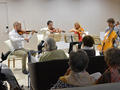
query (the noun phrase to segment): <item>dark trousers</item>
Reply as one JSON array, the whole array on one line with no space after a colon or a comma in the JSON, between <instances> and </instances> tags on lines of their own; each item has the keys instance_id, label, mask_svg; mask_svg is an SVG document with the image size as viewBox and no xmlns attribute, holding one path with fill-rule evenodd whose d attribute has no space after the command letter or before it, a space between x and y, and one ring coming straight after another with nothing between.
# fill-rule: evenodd
<instances>
[{"instance_id":1,"label":"dark trousers","mask_svg":"<svg viewBox=\"0 0 120 90\"><path fill-rule=\"evenodd\" d=\"M38 54L42 53L42 49L44 46L44 41L43 40L38 44L37 49L38 47Z\"/></svg>"},{"instance_id":2,"label":"dark trousers","mask_svg":"<svg viewBox=\"0 0 120 90\"><path fill-rule=\"evenodd\" d=\"M73 49L73 45L79 44L78 45L78 49L81 49L82 42L72 42L70 43L69 52L67 53L71 54L70 53Z\"/></svg>"},{"instance_id":3,"label":"dark trousers","mask_svg":"<svg viewBox=\"0 0 120 90\"><path fill-rule=\"evenodd\" d=\"M21 90L21 89L13 73L6 65L2 64L2 66L1 73L5 75L5 79L7 80L4 80L8 82L10 86L10 90Z\"/></svg>"}]
</instances>

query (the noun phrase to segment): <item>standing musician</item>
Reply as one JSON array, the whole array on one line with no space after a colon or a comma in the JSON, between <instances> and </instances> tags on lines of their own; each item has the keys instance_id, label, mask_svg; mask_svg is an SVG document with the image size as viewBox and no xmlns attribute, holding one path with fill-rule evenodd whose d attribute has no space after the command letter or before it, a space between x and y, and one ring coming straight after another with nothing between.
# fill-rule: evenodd
<instances>
[{"instance_id":1,"label":"standing musician","mask_svg":"<svg viewBox=\"0 0 120 90\"><path fill-rule=\"evenodd\" d=\"M29 73L28 72L26 69L26 65L27 51L28 50L24 49L24 41L29 42L30 39L35 32L36 34L36 31L32 30L34 31L23 31L21 25L21 23L19 22L15 22L13 25L14 29L9 33L9 38L11 41L13 48L12 52L13 50L14 52L13 53L14 55L22 57L22 72L25 74ZM29 36L25 38L24 35L25 34L31 34ZM30 33L31 32L33 33Z\"/></svg>"},{"instance_id":2,"label":"standing musician","mask_svg":"<svg viewBox=\"0 0 120 90\"><path fill-rule=\"evenodd\" d=\"M118 27L115 26L115 20L112 18L110 18L107 20L108 26L105 32L105 36L103 42L102 40L102 45L98 45L98 48L101 53L102 53L108 49L111 48L116 47L117 49L119 42L118 41L119 31Z\"/></svg>"},{"instance_id":3,"label":"standing musician","mask_svg":"<svg viewBox=\"0 0 120 90\"><path fill-rule=\"evenodd\" d=\"M68 31L73 32L75 33L73 34L77 34L79 39L79 42L72 42L70 43L69 52L67 53L70 53L72 51L73 45L78 44L78 48L80 49L82 44L82 38L83 34L87 35L84 33L84 30L78 22L77 21L74 25L74 28Z\"/></svg>"}]
</instances>

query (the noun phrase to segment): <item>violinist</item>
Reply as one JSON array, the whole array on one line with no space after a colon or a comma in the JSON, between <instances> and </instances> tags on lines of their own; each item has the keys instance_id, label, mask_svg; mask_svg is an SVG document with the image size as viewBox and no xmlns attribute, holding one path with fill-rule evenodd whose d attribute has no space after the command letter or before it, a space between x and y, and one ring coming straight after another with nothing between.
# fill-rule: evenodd
<instances>
[{"instance_id":1,"label":"violinist","mask_svg":"<svg viewBox=\"0 0 120 90\"><path fill-rule=\"evenodd\" d=\"M24 49L24 41L29 42L30 39L35 32L36 31L32 31L32 32L29 37L26 37L25 39L24 34L28 34L28 32L23 31L21 25L21 23L20 22L16 22L13 24L13 28L14 28L9 34L9 38L11 41L13 48L12 52L13 50L14 52L13 53L14 55L22 57L22 72L25 74L29 73L28 72L26 69L26 65L27 51L28 50Z\"/></svg>"},{"instance_id":2,"label":"violinist","mask_svg":"<svg viewBox=\"0 0 120 90\"><path fill-rule=\"evenodd\" d=\"M74 28L68 31L71 32L75 32L73 33L78 35L78 37L79 41L77 42L72 42L70 43L69 52L67 53L70 53L72 51L73 45L78 44L78 49L80 49L82 44L82 38L83 34L87 35L84 33L84 30L78 22L77 21L74 25Z\"/></svg>"},{"instance_id":3,"label":"violinist","mask_svg":"<svg viewBox=\"0 0 120 90\"><path fill-rule=\"evenodd\" d=\"M51 34L64 32L66 31L63 31L58 28L56 28L58 29L54 28L53 23L53 21L49 20L47 23L47 27L45 28L43 28L39 31L45 32L44 35L46 37Z\"/></svg>"}]
</instances>

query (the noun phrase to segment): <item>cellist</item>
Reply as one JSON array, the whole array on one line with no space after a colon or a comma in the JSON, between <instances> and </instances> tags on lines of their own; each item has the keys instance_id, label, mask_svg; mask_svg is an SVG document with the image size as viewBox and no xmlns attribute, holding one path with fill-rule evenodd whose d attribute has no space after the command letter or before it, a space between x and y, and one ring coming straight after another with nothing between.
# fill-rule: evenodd
<instances>
[{"instance_id":1,"label":"cellist","mask_svg":"<svg viewBox=\"0 0 120 90\"><path fill-rule=\"evenodd\" d=\"M119 30L115 25L115 20L112 18L110 18L107 20L108 26L105 32L104 40L103 40L101 45L98 45L98 48L101 53L105 53L103 52L110 48L114 48L113 47L117 48L119 43L118 38L119 34Z\"/></svg>"},{"instance_id":2,"label":"cellist","mask_svg":"<svg viewBox=\"0 0 120 90\"><path fill-rule=\"evenodd\" d=\"M119 29L115 24L115 20L112 18L110 18L107 20L108 26L106 29L105 33L106 33L111 30L114 30L116 32L117 36L117 37L113 44L115 48L116 47L117 49L119 42L118 40L119 36L118 38L119 34Z\"/></svg>"}]
</instances>

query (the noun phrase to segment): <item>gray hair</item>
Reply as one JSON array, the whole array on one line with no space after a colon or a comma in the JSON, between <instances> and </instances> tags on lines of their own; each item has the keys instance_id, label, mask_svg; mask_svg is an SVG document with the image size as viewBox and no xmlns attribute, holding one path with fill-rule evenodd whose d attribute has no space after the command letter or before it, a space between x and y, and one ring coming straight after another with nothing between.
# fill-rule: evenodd
<instances>
[{"instance_id":1,"label":"gray hair","mask_svg":"<svg viewBox=\"0 0 120 90\"><path fill-rule=\"evenodd\" d=\"M15 23L14 21L13 27L14 27L21 24L20 22L16 21Z\"/></svg>"},{"instance_id":2,"label":"gray hair","mask_svg":"<svg viewBox=\"0 0 120 90\"><path fill-rule=\"evenodd\" d=\"M47 45L46 49L48 50L46 51L56 50L57 48L55 40L52 38L47 38L45 41Z\"/></svg>"}]
</instances>

